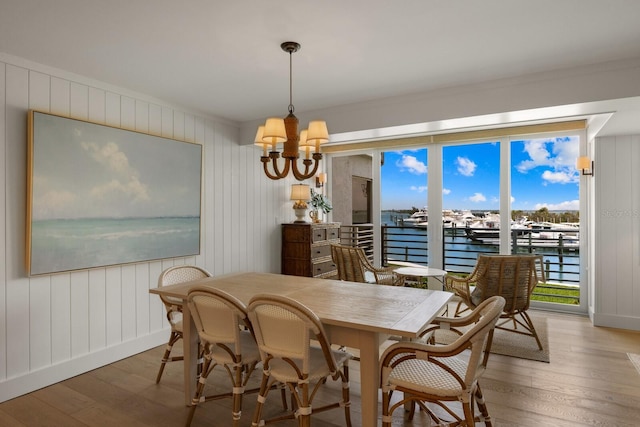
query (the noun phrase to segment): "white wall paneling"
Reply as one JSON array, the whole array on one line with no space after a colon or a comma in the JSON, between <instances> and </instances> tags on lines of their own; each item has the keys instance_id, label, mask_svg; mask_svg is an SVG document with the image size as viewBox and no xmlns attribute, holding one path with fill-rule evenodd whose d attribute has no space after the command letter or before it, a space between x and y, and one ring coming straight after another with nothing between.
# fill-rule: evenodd
<instances>
[{"instance_id":1,"label":"white wall paneling","mask_svg":"<svg viewBox=\"0 0 640 427\"><path fill-rule=\"evenodd\" d=\"M169 334L163 306L158 297L147 292L156 285L161 271L173 265L198 264L216 275L247 270L279 272L280 223L294 220L288 199L289 180L271 181L262 174L258 151L252 146L238 145L239 125L213 117L204 117L166 105L146 95L133 93L57 70L31 64L0 62L0 161L3 173L0 177L0 216L5 223L0 232L0 402L166 342ZM27 111L34 109L195 143L203 145L202 217L201 254L196 256L131 264L28 278L24 270L26 185Z\"/></svg>"},{"instance_id":2,"label":"white wall paneling","mask_svg":"<svg viewBox=\"0 0 640 427\"><path fill-rule=\"evenodd\" d=\"M640 329L640 174L636 166L640 161L640 135L596 138L595 147L595 212L595 237L594 241L595 259L595 300L593 318L596 325L633 329Z\"/></svg>"}]
</instances>

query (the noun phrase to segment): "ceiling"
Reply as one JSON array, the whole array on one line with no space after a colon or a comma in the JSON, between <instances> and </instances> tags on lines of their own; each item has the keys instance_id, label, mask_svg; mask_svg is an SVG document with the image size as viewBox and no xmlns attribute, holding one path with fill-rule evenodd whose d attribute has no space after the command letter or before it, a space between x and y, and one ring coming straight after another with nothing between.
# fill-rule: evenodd
<instances>
[{"instance_id":1,"label":"ceiling","mask_svg":"<svg viewBox=\"0 0 640 427\"><path fill-rule=\"evenodd\" d=\"M0 51L9 54L145 94L185 108L242 123L285 113L289 100L289 57L280 48L280 43L291 39L302 44L300 51L293 54L293 99L297 113L541 72L640 57L640 0L501 0L465 1L407 0L396 2L385 0L316 1L256 0L228 1L212 0L0 0Z\"/></svg>"}]
</instances>

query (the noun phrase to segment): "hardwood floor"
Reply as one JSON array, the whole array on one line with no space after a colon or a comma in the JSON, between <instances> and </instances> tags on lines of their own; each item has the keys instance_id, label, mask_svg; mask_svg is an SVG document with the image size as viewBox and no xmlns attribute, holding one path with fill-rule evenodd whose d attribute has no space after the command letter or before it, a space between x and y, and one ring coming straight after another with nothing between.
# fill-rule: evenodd
<instances>
[{"instance_id":1,"label":"hardwood floor","mask_svg":"<svg viewBox=\"0 0 640 427\"><path fill-rule=\"evenodd\" d=\"M626 353L640 353L640 333L592 326L586 317L531 310L532 318L547 318L551 364L492 354L481 384L495 426L637 426L640 419L640 374L635 370ZM189 411L183 404L181 363L168 364L160 385L154 383L163 347L159 347L15 399L0 404L0 426L182 426ZM192 426L231 426L230 400L203 403L196 411ZM359 367L357 362L351 363L352 417L354 426L361 426L359 408ZM343 412L339 410L315 415L313 426L324 427L344 425ZM418 414L412 422L405 421L403 412L397 411L394 415L393 426L429 426L425 414ZM255 394L245 396L242 425L249 425L255 402ZM274 391L267 401L268 410L276 414L281 408L279 395ZM320 398L337 396L337 386L328 383L329 389ZM224 387L228 384L226 378L211 375L209 384L216 382ZM253 384L259 382L260 372L254 372ZM294 426L294 421L275 424Z\"/></svg>"}]
</instances>

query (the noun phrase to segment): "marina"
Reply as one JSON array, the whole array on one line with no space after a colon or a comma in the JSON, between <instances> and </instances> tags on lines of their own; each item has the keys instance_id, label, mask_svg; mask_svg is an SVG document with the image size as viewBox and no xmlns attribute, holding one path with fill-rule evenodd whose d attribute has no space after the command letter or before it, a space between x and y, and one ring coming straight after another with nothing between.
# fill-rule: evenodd
<instances>
[{"instance_id":1,"label":"marina","mask_svg":"<svg viewBox=\"0 0 640 427\"><path fill-rule=\"evenodd\" d=\"M544 255L546 272L550 282L576 287L580 281L579 228L578 224L528 223L512 225L510 240L512 253L534 253ZM500 227L486 226L500 218L493 214L482 221L477 221L466 226L459 227L455 222L450 226L443 222L443 269L455 273L470 273L475 265L477 253L500 253ZM429 235L427 226L399 225L404 223L395 211L382 211L383 263L402 261L425 265L429 264L428 244ZM467 219L470 214L477 218L479 214L468 212Z\"/></svg>"}]
</instances>

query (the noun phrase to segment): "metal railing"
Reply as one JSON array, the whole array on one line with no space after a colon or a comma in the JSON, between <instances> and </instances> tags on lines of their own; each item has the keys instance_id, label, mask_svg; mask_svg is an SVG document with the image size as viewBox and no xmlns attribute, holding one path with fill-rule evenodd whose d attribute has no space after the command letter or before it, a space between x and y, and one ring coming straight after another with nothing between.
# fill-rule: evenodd
<instances>
[{"instance_id":1,"label":"metal railing","mask_svg":"<svg viewBox=\"0 0 640 427\"><path fill-rule=\"evenodd\" d=\"M544 255L547 280L546 288L539 287L534 294L542 297L549 296L555 288L577 287L580 281L579 235L579 230L574 228L546 230L535 229L511 229L511 253L534 253ZM443 269L455 274L468 274L473 270L479 253L499 253L499 230L494 230L491 235L486 229L443 228ZM426 227L385 226L381 226L381 265L387 266L390 262L401 261L429 265L428 234ZM373 227L370 223L363 225L342 225L341 230L341 242L348 245L363 247L371 259L373 252ZM566 296L567 303L574 304L579 303L579 297Z\"/></svg>"}]
</instances>

